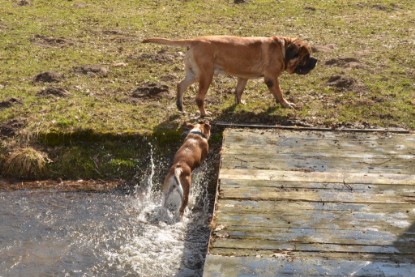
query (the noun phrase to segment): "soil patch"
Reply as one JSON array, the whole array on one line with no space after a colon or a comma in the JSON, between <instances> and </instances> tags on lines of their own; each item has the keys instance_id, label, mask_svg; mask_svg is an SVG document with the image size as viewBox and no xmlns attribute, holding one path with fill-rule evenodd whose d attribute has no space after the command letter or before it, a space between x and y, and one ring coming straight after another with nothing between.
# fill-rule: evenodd
<instances>
[{"instance_id":1,"label":"soil patch","mask_svg":"<svg viewBox=\"0 0 415 277\"><path fill-rule=\"evenodd\" d=\"M331 77L330 77L328 81L327 80L327 85L334 88L338 90L350 90L360 92L363 90L363 85L359 82L353 78L340 75L335 75Z\"/></svg>"},{"instance_id":2,"label":"soil patch","mask_svg":"<svg viewBox=\"0 0 415 277\"><path fill-rule=\"evenodd\" d=\"M313 50L311 51L316 53L320 52L325 53L331 52L336 49L335 45L331 44L327 45L314 45L310 48Z\"/></svg>"},{"instance_id":3,"label":"soil patch","mask_svg":"<svg viewBox=\"0 0 415 277\"><path fill-rule=\"evenodd\" d=\"M8 100L2 101L0 103L0 110L11 107L12 106L16 104L21 104L23 103L19 100L15 98L9 98Z\"/></svg>"},{"instance_id":4,"label":"soil patch","mask_svg":"<svg viewBox=\"0 0 415 277\"><path fill-rule=\"evenodd\" d=\"M338 67L351 69L352 68L359 69L363 69L367 67L361 63L358 59L354 58L333 58L335 59L331 59L325 62L325 65L332 66L336 66Z\"/></svg>"},{"instance_id":5,"label":"soil patch","mask_svg":"<svg viewBox=\"0 0 415 277\"><path fill-rule=\"evenodd\" d=\"M70 93L66 90L62 88L53 87L49 87L49 88L44 89L37 93L37 96L44 97L54 96L57 97L66 97L70 96Z\"/></svg>"},{"instance_id":6,"label":"soil patch","mask_svg":"<svg viewBox=\"0 0 415 277\"><path fill-rule=\"evenodd\" d=\"M171 63L175 62L177 58L184 56L183 52L169 53L168 53L166 49L162 49L155 54L147 54L149 53L142 54L137 57L134 57L130 56L129 59L141 61L150 61L158 63Z\"/></svg>"},{"instance_id":7,"label":"soil patch","mask_svg":"<svg viewBox=\"0 0 415 277\"><path fill-rule=\"evenodd\" d=\"M17 131L25 126L25 121L16 119L12 119L0 125L0 137L5 137L3 138L9 137L13 137L15 134L16 136Z\"/></svg>"},{"instance_id":8,"label":"soil patch","mask_svg":"<svg viewBox=\"0 0 415 277\"><path fill-rule=\"evenodd\" d=\"M127 42L136 41L137 39L138 38L134 35L127 32L115 29L109 30L96 31L97 36L101 36L103 35L107 37L105 38L118 43L123 43ZM119 47L117 51L121 52L123 51L123 47Z\"/></svg>"},{"instance_id":9,"label":"soil patch","mask_svg":"<svg viewBox=\"0 0 415 277\"><path fill-rule=\"evenodd\" d=\"M105 30L101 32L106 35L125 35L127 34L122 31L118 30Z\"/></svg>"},{"instance_id":10,"label":"soil patch","mask_svg":"<svg viewBox=\"0 0 415 277\"><path fill-rule=\"evenodd\" d=\"M74 67L74 71L77 73L94 76L108 77L109 70L107 67L100 65L81 65L83 66Z\"/></svg>"},{"instance_id":11,"label":"soil patch","mask_svg":"<svg viewBox=\"0 0 415 277\"><path fill-rule=\"evenodd\" d=\"M395 3L392 3L388 5L376 4L371 5L371 8L377 10L388 12L396 11L400 9L400 7L399 5Z\"/></svg>"},{"instance_id":12,"label":"soil patch","mask_svg":"<svg viewBox=\"0 0 415 277\"><path fill-rule=\"evenodd\" d=\"M58 38L50 37L42 35L34 35L34 36L31 40L31 42L36 44L40 46L47 47L64 47L68 46L73 45L73 42L70 40L63 38Z\"/></svg>"},{"instance_id":13,"label":"soil patch","mask_svg":"<svg viewBox=\"0 0 415 277\"><path fill-rule=\"evenodd\" d=\"M124 182L120 180L58 180L27 181L23 182L19 180L14 181L12 180L0 179L0 190L11 191L23 189L52 189L60 191L79 191L102 192L107 192L116 189L124 184Z\"/></svg>"},{"instance_id":14,"label":"soil patch","mask_svg":"<svg viewBox=\"0 0 415 277\"><path fill-rule=\"evenodd\" d=\"M131 96L135 98L160 98L165 95L169 93L169 87L166 85L154 83L144 83L143 85L137 88L132 92Z\"/></svg>"},{"instance_id":15,"label":"soil patch","mask_svg":"<svg viewBox=\"0 0 415 277\"><path fill-rule=\"evenodd\" d=\"M367 3L367 1L365 2L361 2L356 4L359 9L366 8L380 11L387 12L391 12L400 10L402 7L401 5L396 3L384 4L375 4Z\"/></svg>"},{"instance_id":16,"label":"soil patch","mask_svg":"<svg viewBox=\"0 0 415 277\"><path fill-rule=\"evenodd\" d=\"M18 6L24 6L31 5L31 1L27 0L18 0L17 3Z\"/></svg>"},{"instance_id":17,"label":"soil patch","mask_svg":"<svg viewBox=\"0 0 415 277\"><path fill-rule=\"evenodd\" d=\"M304 10L312 12L316 12L314 11L318 10L314 7L310 6L306 6L305 8L304 6Z\"/></svg>"},{"instance_id":18,"label":"soil patch","mask_svg":"<svg viewBox=\"0 0 415 277\"><path fill-rule=\"evenodd\" d=\"M35 76L33 80L35 81L33 82L58 82L62 80L63 78L63 74L52 72L44 72Z\"/></svg>"},{"instance_id":19,"label":"soil patch","mask_svg":"<svg viewBox=\"0 0 415 277\"><path fill-rule=\"evenodd\" d=\"M171 74L166 74L168 75L164 75L160 77L160 80L164 82L169 82L176 81L178 78L178 76Z\"/></svg>"}]
</instances>

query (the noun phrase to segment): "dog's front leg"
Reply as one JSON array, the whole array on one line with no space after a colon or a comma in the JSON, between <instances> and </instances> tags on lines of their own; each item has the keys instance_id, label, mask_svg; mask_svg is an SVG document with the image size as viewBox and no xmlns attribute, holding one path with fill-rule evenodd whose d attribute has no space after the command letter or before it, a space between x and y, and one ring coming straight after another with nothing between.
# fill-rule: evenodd
<instances>
[{"instance_id":1,"label":"dog's front leg","mask_svg":"<svg viewBox=\"0 0 415 277\"><path fill-rule=\"evenodd\" d=\"M283 97L281 89L279 83L278 78L267 78L267 76L264 80L271 93L273 94L276 99L283 107L288 108L294 108L295 106L295 104L289 102Z\"/></svg>"}]
</instances>

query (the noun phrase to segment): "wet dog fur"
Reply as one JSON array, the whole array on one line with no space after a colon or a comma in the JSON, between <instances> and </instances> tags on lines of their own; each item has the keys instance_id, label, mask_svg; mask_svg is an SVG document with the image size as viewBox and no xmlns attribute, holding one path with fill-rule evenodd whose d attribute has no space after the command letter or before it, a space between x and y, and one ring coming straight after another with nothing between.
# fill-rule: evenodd
<instances>
[{"instance_id":1,"label":"wet dog fur","mask_svg":"<svg viewBox=\"0 0 415 277\"><path fill-rule=\"evenodd\" d=\"M162 205L169 210L176 208L170 206L170 198L176 193L180 198L180 207L178 212L181 219L188 203L192 176L192 171L199 166L206 157L209 150L208 140L210 136L211 127L209 123L199 123L197 124L187 124L187 126L190 130L185 139L183 144L176 153L174 157L173 163L168 172L164 180L163 187L163 201Z\"/></svg>"}]
</instances>

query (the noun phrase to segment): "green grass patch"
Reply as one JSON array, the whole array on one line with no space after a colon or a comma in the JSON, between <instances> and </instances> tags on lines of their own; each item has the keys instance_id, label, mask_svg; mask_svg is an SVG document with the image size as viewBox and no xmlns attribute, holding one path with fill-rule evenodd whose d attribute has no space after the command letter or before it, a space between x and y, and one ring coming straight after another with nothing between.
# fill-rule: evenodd
<instances>
[{"instance_id":1,"label":"green grass patch","mask_svg":"<svg viewBox=\"0 0 415 277\"><path fill-rule=\"evenodd\" d=\"M224 76L216 77L207 95L207 109L212 112L211 121L224 121L242 123L287 124L301 123L316 126L392 127L415 128L415 75L414 42L415 2L410 0L398 1L385 0L375 1L295 1L251 0L238 5L231 1L153 1L131 0L92 1L38 0L27 6L18 6L15 1L2 2L0 24L0 102L17 99L16 103L0 109L0 126L17 125L12 133L33 136L49 134L56 145L63 138L90 129L95 134L137 134L141 136L171 134L160 138L162 143L177 139L181 125L186 121L195 121L198 113L195 103L196 84L186 92L184 102L188 115L179 115L175 105L175 86L183 77L183 54L186 49L139 43L146 37L186 38L205 35L269 36L278 35L302 38L311 45L319 61L317 67L307 76L282 74L280 83L286 97L298 106L292 110L283 109L276 103L261 80L250 80L242 99L247 101L246 105L234 106L233 90L237 79ZM69 164L82 164L84 168L74 169L69 175L76 176L75 172L97 172L94 162L79 149L74 149L72 160L63 166L69 168ZM149 97L136 97L133 92L149 83L168 86L168 91ZM63 74L63 78L55 83L33 82L35 75L47 71ZM131 160L117 157L107 163L111 174L119 168L131 168ZM61 88L68 92L68 96L38 95L40 91L50 87ZM86 65L96 65L105 68L105 72L80 72L79 68ZM337 75L344 83L329 82Z\"/></svg>"}]
</instances>

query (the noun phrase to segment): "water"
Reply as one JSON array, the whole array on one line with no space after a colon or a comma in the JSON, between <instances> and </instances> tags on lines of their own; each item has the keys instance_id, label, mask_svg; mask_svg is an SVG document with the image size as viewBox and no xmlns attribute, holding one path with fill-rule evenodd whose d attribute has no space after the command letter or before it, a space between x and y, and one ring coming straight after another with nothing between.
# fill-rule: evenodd
<instances>
[{"instance_id":1,"label":"water","mask_svg":"<svg viewBox=\"0 0 415 277\"><path fill-rule=\"evenodd\" d=\"M171 222L170 215L162 212L160 206L160 194L153 183L154 163L152 159L150 173L136 188L134 193L130 194L119 192L105 193L67 192L39 190L24 190L0 193L0 276L175 276L201 276L209 237L208 227L210 206L205 175L207 165L202 166L194 176L191 200L194 208L187 210L181 222Z\"/></svg>"}]
</instances>

